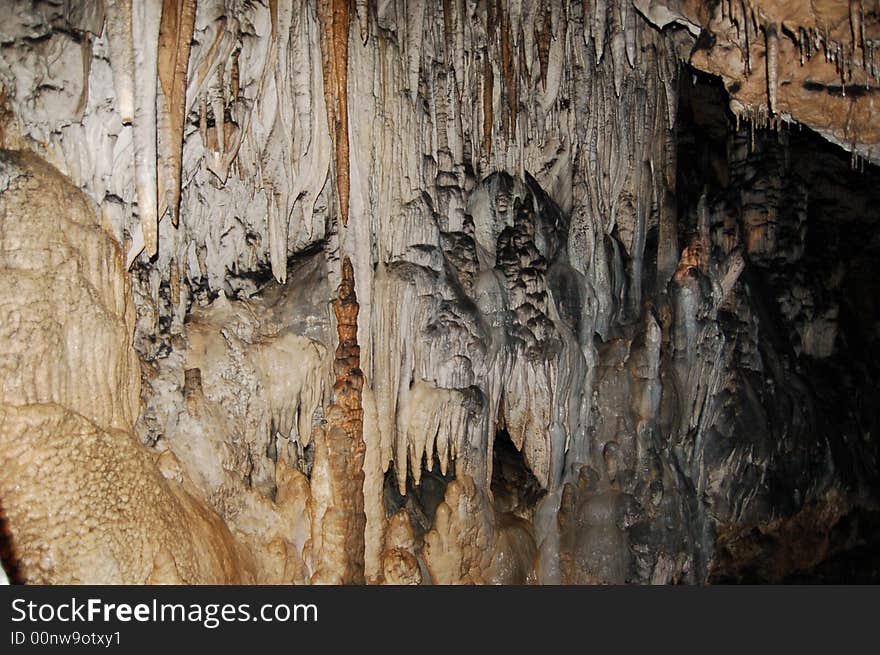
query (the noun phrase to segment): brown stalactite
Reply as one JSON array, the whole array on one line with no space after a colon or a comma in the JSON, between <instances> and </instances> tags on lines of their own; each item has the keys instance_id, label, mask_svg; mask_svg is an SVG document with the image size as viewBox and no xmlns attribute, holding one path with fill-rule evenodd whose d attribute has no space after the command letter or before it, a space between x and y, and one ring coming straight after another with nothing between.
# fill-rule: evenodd
<instances>
[{"instance_id":1,"label":"brown stalactite","mask_svg":"<svg viewBox=\"0 0 880 655\"><path fill-rule=\"evenodd\" d=\"M347 97L348 39L350 20L349 0L318 0L318 16L321 27L321 36L320 40L325 97L332 140L334 147L336 180L342 225L347 226L350 188Z\"/></svg>"},{"instance_id":2,"label":"brown stalactite","mask_svg":"<svg viewBox=\"0 0 880 655\"><path fill-rule=\"evenodd\" d=\"M765 57L767 70L768 102L768 106L771 113L778 113L777 99L778 87L778 41L779 37L778 32L778 27L772 24L765 27L766 56Z\"/></svg>"},{"instance_id":3,"label":"brown stalactite","mask_svg":"<svg viewBox=\"0 0 880 655\"><path fill-rule=\"evenodd\" d=\"M483 98L483 153L487 160L491 157L492 139L494 78L492 64L488 56L484 55L485 58L484 63Z\"/></svg>"},{"instance_id":4,"label":"brown stalactite","mask_svg":"<svg viewBox=\"0 0 880 655\"><path fill-rule=\"evenodd\" d=\"M490 0L486 3L487 21L487 33L490 44L494 40L496 31L498 24L498 16L500 9L500 3L496 0Z\"/></svg>"},{"instance_id":5,"label":"brown stalactite","mask_svg":"<svg viewBox=\"0 0 880 655\"><path fill-rule=\"evenodd\" d=\"M231 100L235 101L238 97L240 93L240 70L239 63L240 51L236 51L233 57L231 69Z\"/></svg>"},{"instance_id":6,"label":"brown stalactite","mask_svg":"<svg viewBox=\"0 0 880 655\"><path fill-rule=\"evenodd\" d=\"M487 4L487 31L488 41L485 53L485 67L483 87L483 152L487 160L491 159L492 145L492 133L494 117L494 71L492 63L499 38L500 15L502 11L500 3L495 0L490 0ZM505 68L502 60L500 69L503 78ZM506 124L502 123L502 133L506 128ZM504 80L501 80L502 92L504 88Z\"/></svg>"},{"instance_id":7,"label":"brown stalactite","mask_svg":"<svg viewBox=\"0 0 880 655\"><path fill-rule=\"evenodd\" d=\"M503 129L506 141L510 141L515 129L516 117L516 90L517 84L515 72L514 57L511 51L511 44L509 18L503 6L500 10L500 42L502 79L502 87L504 91L503 116Z\"/></svg>"},{"instance_id":8,"label":"brown stalactite","mask_svg":"<svg viewBox=\"0 0 880 655\"><path fill-rule=\"evenodd\" d=\"M158 72L163 101L163 109L159 119L162 133L158 143L160 164L158 180L159 198L159 217L168 211L174 226L178 226L181 179L181 163L185 115L187 70L196 14L196 0L164 0L159 37Z\"/></svg>"}]
</instances>

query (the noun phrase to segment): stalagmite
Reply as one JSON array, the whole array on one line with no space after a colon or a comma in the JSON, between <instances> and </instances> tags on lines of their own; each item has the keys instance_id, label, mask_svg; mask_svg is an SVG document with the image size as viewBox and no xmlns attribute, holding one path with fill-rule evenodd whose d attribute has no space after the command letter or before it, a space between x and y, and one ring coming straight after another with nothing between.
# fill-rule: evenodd
<instances>
[{"instance_id":1,"label":"stalagmite","mask_svg":"<svg viewBox=\"0 0 880 655\"><path fill-rule=\"evenodd\" d=\"M363 437L363 408L361 396L364 382L360 366L360 349L357 342L358 318L359 307L354 286L354 274L351 262L347 257L343 260L341 281L333 308L337 323L338 344L334 362L335 383L333 389L333 403L327 411L327 425L317 436L316 466L326 467L328 496L314 496L313 536L315 528L323 529L319 537L313 537L313 548L318 547L314 582L364 583L364 531L366 518L364 512L363 483L364 477L363 468L365 449Z\"/></svg>"}]
</instances>

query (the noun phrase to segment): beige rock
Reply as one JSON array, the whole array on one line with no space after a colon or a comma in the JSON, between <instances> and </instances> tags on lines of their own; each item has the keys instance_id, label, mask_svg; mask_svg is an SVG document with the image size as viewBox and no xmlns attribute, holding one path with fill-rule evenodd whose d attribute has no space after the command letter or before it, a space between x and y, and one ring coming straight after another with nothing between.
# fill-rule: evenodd
<instances>
[{"instance_id":1,"label":"beige rock","mask_svg":"<svg viewBox=\"0 0 880 655\"><path fill-rule=\"evenodd\" d=\"M33 155L0 152L3 187L0 199L0 264L7 282L0 303L3 331L3 384L0 399L0 496L22 578L36 583L220 583L253 581L252 566L219 517L194 499L180 484L164 480L148 451L135 440L131 431L138 404L140 371L131 343L133 308L119 248L96 223L95 214L84 196L53 168Z\"/></svg>"}]
</instances>

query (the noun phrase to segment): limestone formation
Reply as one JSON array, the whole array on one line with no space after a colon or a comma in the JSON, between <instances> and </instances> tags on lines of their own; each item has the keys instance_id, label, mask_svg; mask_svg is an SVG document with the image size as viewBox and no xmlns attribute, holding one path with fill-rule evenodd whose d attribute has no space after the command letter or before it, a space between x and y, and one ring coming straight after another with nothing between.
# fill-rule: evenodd
<instances>
[{"instance_id":1,"label":"limestone formation","mask_svg":"<svg viewBox=\"0 0 880 655\"><path fill-rule=\"evenodd\" d=\"M791 2L771 0L443 0L183 0L15 0L0 21L0 543L5 576L13 582L436 584L680 583L880 579L878 481L880 287L877 267L880 137L876 105L880 7L874 0Z\"/></svg>"},{"instance_id":2,"label":"limestone formation","mask_svg":"<svg viewBox=\"0 0 880 655\"><path fill-rule=\"evenodd\" d=\"M9 555L22 579L38 583L232 583L253 580L247 558L218 516L199 504L182 485L163 478L151 454L136 439L132 429L138 406L139 368L132 345L134 309L119 247L97 223L95 212L82 193L54 169L34 155L3 151L0 160L3 189L0 206L3 246L0 262L6 284L1 306L5 342L4 371L0 413L0 494L11 543Z\"/></svg>"}]
</instances>

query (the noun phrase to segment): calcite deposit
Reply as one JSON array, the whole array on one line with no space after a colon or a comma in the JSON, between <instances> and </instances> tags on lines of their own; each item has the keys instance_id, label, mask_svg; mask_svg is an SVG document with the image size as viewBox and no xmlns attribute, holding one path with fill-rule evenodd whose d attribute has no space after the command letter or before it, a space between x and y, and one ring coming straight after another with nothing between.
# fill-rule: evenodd
<instances>
[{"instance_id":1,"label":"calcite deposit","mask_svg":"<svg viewBox=\"0 0 880 655\"><path fill-rule=\"evenodd\" d=\"M4 578L16 583L567 584L851 581L880 580L880 417L879 120L876 110L880 7L874 0L583 0L180 0L16 0L0 8L0 544Z\"/></svg>"}]
</instances>

